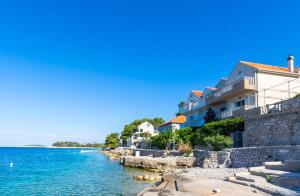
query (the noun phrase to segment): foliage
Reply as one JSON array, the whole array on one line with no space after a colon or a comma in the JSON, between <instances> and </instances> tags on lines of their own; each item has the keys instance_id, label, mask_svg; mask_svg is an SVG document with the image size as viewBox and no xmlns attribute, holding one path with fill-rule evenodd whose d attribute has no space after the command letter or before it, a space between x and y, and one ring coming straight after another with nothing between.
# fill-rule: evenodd
<instances>
[{"instance_id":1,"label":"foliage","mask_svg":"<svg viewBox=\"0 0 300 196\"><path fill-rule=\"evenodd\" d=\"M176 134L178 139L178 143L191 144L192 142L192 137L194 136L194 132L192 128L190 127L185 127L187 128L183 128L179 130L176 130Z\"/></svg>"},{"instance_id":2,"label":"foliage","mask_svg":"<svg viewBox=\"0 0 300 196\"><path fill-rule=\"evenodd\" d=\"M183 107L185 103L184 101L180 101L178 105L179 108Z\"/></svg>"},{"instance_id":3,"label":"foliage","mask_svg":"<svg viewBox=\"0 0 300 196\"><path fill-rule=\"evenodd\" d=\"M268 174L268 175L265 176L266 181L269 183L272 181L272 176Z\"/></svg>"},{"instance_id":4,"label":"foliage","mask_svg":"<svg viewBox=\"0 0 300 196\"><path fill-rule=\"evenodd\" d=\"M159 134L151 138L152 140L152 145L156 147L161 149L163 148L167 150L169 145L169 144L173 142L173 137L175 137L175 134L173 132L169 131L165 131L165 132Z\"/></svg>"},{"instance_id":5,"label":"foliage","mask_svg":"<svg viewBox=\"0 0 300 196\"><path fill-rule=\"evenodd\" d=\"M232 118L214 122L209 123L205 124L202 128L200 128L202 133L203 132L206 135L214 135L218 134L229 135L233 132L238 131L236 130L243 131L244 129L244 122L243 118L239 117L235 117L237 118Z\"/></svg>"},{"instance_id":6,"label":"foliage","mask_svg":"<svg viewBox=\"0 0 300 196\"><path fill-rule=\"evenodd\" d=\"M138 126L144 122L146 122L146 121L150 123L156 128L160 125L164 123L165 121L161 118L157 117L152 119L148 118L139 119L134 121L129 124L125 125L121 134L121 139L123 140L123 144L127 144L127 139L131 137L134 133Z\"/></svg>"},{"instance_id":7,"label":"foliage","mask_svg":"<svg viewBox=\"0 0 300 196\"><path fill-rule=\"evenodd\" d=\"M204 117L205 123L205 124L219 120L216 118L216 115L213 109L212 108L208 108L207 113L206 111L206 116Z\"/></svg>"},{"instance_id":8,"label":"foliage","mask_svg":"<svg viewBox=\"0 0 300 196\"><path fill-rule=\"evenodd\" d=\"M102 144L96 143L92 143L80 144L79 142L65 141L59 141L54 143L53 142L52 146L57 147L86 147L99 148L103 145Z\"/></svg>"},{"instance_id":9,"label":"foliage","mask_svg":"<svg viewBox=\"0 0 300 196\"><path fill-rule=\"evenodd\" d=\"M296 98L300 97L300 93L299 93L295 95L295 99Z\"/></svg>"},{"instance_id":10,"label":"foliage","mask_svg":"<svg viewBox=\"0 0 300 196\"><path fill-rule=\"evenodd\" d=\"M232 144L233 143L231 137L223 135L221 135L217 134L217 135L208 136L203 138L203 141L212 149L217 151L221 150L225 147L230 147Z\"/></svg>"},{"instance_id":11,"label":"foliage","mask_svg":"<svg viewBox=\"0 0 300 196\"><path fill-rule=\"evenodd\" d=\"M197 130L195 134L192 138L197 141L196 144L201 145L208 145L208 142L210 142L213 140L221 139L220 138L219 136L230 136L230 134L236 131L243 131L244 129L244 122L243 118L239 117L235 117L237 118L232 118L214 122L211 122L206 124L202 127L198 129ZM224 147L227 147L227 141L225 138L225 143ZM209 137L208 139L206 138Z\"/></svg>"},{"instance_id":12,"label":"foliage","mask_svg":"<svg viewBox=\"0 0 300 196\"><path fill-rule=\"evenodd\" d=\"M193 149L191 145L189 144L179 144L178 149L181 154L184 154L184 156L189 156L192 152Z\"/></svg>"},{"instance_id":13,"label":"foliage","mask_svg":"<svg viewBox=\"0 0 300 196\"><path fill-rule=\"evenodd\" d=\"M117 148L119 145L120 140L119 139L119 133L117 132L113 132L115 133L112 133L106 136L105 143L105 147L108 148L108 147L113 148Z\"/></svg>"}]
</instances>

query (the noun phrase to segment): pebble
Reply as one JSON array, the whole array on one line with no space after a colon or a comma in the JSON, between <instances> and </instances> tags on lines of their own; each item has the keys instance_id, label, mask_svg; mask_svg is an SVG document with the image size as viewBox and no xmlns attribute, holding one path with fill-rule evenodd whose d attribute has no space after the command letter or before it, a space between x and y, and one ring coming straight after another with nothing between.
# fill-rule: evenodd
<instances>
[{"instance_id":1,"label":"pebble","mask_svg":"<svg viewBox=\"0 0 300 196\"><path fill-rule=\"evenodd\" d=\"M216 193L220 193L222 191L219 189L213 189L213 192Z\"/></svg>"}]
</instances>

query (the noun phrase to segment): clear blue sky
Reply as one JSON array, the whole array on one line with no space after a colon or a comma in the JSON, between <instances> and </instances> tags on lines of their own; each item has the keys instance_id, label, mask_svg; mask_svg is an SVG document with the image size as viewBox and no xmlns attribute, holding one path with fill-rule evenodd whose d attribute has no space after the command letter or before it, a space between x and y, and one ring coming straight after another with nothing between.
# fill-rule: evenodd
<instances>
[{"instance_id":1,"label":"clear blue sky","mask_svg":"<svg viewBox=\"0 0 300 196\"><path fill-rule=\"evenodd\" d=\"M110 131L122 131L123 125L135 119L146 117L161 117L168 119L174 116L179 101L185 99L191 89L202 89L206 86L214 86L220 77L226 77L239 60L244 60L285 66L287 56L291 53L300 59L300 1L259 0L237 1L222 0L190 1L147 1L135 0L104 1L99 0L79 1L70 0L22 1L0 1L0 146L18 146L26 144L50 144L57 140L70 140L84 142L96 141L101 142Z\"/></svg>"}]
</instances>

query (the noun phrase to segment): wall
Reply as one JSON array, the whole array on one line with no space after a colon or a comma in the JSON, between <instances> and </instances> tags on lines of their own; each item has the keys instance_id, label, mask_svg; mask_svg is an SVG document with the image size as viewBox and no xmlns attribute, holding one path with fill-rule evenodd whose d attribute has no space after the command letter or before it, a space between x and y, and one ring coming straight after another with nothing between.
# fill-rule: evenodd
<instances>
[{"instance_id":1,"label":"wall","mask_svg":"<svg viewBox=\"0 0 300 196\"><path fill-rule=\"evenodd\" d=\"M245 120L245 130L243 134L243 147L252 146L265 146L288 145L300 145L300 98L295 98L293 99L287 100L268 107L261 107L245 111L243 115Z\"/></svg>"},{"instance_id":2,"label":"wall","mask_svg":"<svg viewBox=\"0 0 300 196\"><path fill-rule=\"evenodd\" d=\"M294 97L296 94L300 92L300 90L299 79L295 81L292 80L295 80L295 77L265 73L260 72L257 74L258 92L259 90L258 97L258 104L259 106L263 106L266 104L270 104L283 100L289 99L289 95L288 90L290 87L290 97ZM291 84L289 84L286 82L291 81L293 81L289 83ZM270 89L265 91L264 93L264 89Z\"/></svg>"},{"instance_id":3,"label":"wall","mask_svg":"<svg viewBox=\"0 0 300 196\"><path fill-rule=\"evenodd\" d=\"M300 145L296 145L292 146L267 146L253 147L235 148L227 149L223 151L207 151L199 150L193 151L197 161L196 165L200 167L207 168L219 168L230 167L235 168L246 167L261 166L264 162L271 161L277 161L296 160L300 160Z\"/></svg>"}]
</instances>

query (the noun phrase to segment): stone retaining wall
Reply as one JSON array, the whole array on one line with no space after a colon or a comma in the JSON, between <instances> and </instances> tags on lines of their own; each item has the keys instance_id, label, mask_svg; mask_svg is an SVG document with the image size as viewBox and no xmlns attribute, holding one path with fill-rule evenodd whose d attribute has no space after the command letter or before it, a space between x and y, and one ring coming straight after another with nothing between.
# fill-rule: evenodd
<instances>
[{"instance_id":1,"label":"stone retaining wall","mask_svg":"<svg viewBox=\"0 0 300 196\"><path fill-rule=\"evenodd\" d=\"M184 157L178 156L174 157L160 158L147 157L147 156L142 157L126 156L122 156L120 159L120 163L125 166L128 167L140 168L155 172L168 172L176 169L183 168L189 168L195 166L195 162L196 158L194 157Z\"/></svg>"},{"instance_id":2,"label":"stone retaining wall","mask_svg":"<svg viewBox=\"0 0 300 196\"><path fill-rule=\"evenodd\" d=\"M243 115L245 120L245 130L243 134L243 147L258 146L266 146L289 145L300 145L300 97L295 98L272 104L265 107L260 107L253 109L245 111Z\"/></svg>"}]
</instances>

